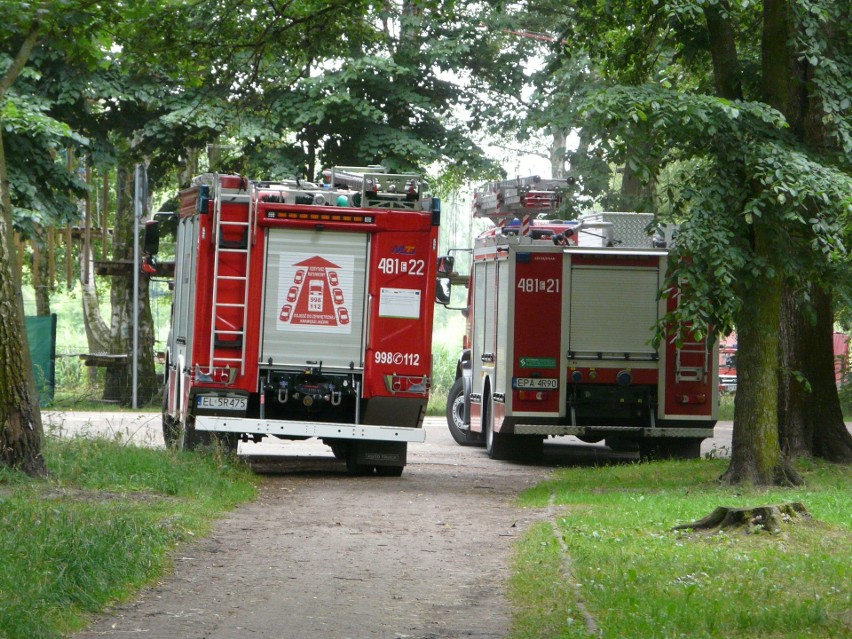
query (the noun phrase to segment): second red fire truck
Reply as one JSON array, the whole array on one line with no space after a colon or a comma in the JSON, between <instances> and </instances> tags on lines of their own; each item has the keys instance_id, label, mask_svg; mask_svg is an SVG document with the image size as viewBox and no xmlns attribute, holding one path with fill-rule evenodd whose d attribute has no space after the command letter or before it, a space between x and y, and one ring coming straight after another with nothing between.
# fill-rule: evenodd
<instances>
[{"instance_id":1,"label":"second red fire truck","mask_svg":"<svg viewBox=\"0 0 852 639\"><path fill-rule=\"evenodd\" d=\"M180 196L172 325L168 342L163 423L166 442L190 448L215 436L234 449L238 441L257 441L269 436L284 439L321 438L354 474L400 475L406 462L407 443L424 441L422 425L430 386L432 321L440 202L427 194L419 174L388 174L381 166L338 168L324 172L323 183L251 181L237 175L203 174Z\"/></svg>"},{"instance_id":2,"label":"second red fire truck","mask_svg":"<svg viewBox=\"0 0 852 639\"><path fill-rule=\"evenodd\" d=\"M634 213L598 213L571 222L536 220L538 214L556 212L567 181L528 178L491 183L476 193L473 215L490 218L495 224L476 239L468 285L467 334L446 409L450 432L460 445L484 445L490 457L497 459L539 454L545 437L571 435L587 442L604 442L614 449L638 449L643 456L698 457L702 440L713 435L718 403L716 342L713 337L697 337L685 330L686 339L675 339L673 331L657 346L653 339L656 325L678 302L677 292L662 295L669 258L665 242L646 233L653 216ZM448 303L450 285L464 281L453 270L452 258L439 258L439 301Z\"/></svg>"}]
</instances>

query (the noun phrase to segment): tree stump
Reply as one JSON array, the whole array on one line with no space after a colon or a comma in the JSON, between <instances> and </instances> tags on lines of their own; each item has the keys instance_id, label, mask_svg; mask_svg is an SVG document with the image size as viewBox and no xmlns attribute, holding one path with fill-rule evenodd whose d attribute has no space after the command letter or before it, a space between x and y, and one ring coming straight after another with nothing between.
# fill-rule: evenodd
<instances>
[{"instance_id":1,"label":"tree stump","mask_svg":"<svg viewBox=\"0 0 852 639\"><path fill-rule=\"evenodd\" d=\"M799 502L788 502L788 503L745 508L718 507L706 517L691 523L673 527L672 530L682 530L687 529L698 530L725 529L735 527L747 527L751 530L762 529L774 534L780 531L782 522L803 518L810 519L810 515L805 506Z\"/></svg>"}]
</instances>

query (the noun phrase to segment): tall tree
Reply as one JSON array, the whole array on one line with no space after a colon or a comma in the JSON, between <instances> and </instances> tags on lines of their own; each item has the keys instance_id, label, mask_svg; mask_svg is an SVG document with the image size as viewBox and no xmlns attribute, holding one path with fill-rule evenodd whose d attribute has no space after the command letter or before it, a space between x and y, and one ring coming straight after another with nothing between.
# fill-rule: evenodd
<instances>
[{"instance_id":1,"label":"tall tree","mask_svg":"<svg viewBox=\"0 0 852 639\"><path fill-rule=\"evenodd\" d=\"M40 412L24 322L23 300L15 266L17 262L12 220L12 203L6 163L3 136L5 121L15 111L12 103L8 102L9 91L26 66L27 61L42 34L39 15L23 21L20 12L16 12L17 24L24 27L18 34L20 44L0 80L0 239L0 344L0 465L16 468L33 475L43 475L46 471L41 451L41 442L43 435Z\"/></svg>"},{"instance_id":2,"label":"tall tree","mask_svg":"<svg viewBox=\"0 0 852 639\"><path fill-rule=\"evenodd\" d=\"M852 185L845 160L850 152L848 80L851 71L847 46L835 40L831 48L807 49L817 21L818 32L848 16L848 5L838 2L813 3L772 0L766 2L678 0L654 3L636 1L610 5L578 0L563 5L564 39L587 56L613 86L585 101L584 114L610 135L603 147L608 157L629 163L643 180L653 177L661 166L669 172L669 206L683 221L676 251L684 257L672 277L689 279L692 299L677 311L685 318L708 321L724 329L735 324L739 333L738 380L732 460L725 477L729 482L782 483L799 481L778 443L778 332L785 284L802 291L809 280L830 287L829 271L850 273L843 241L844 216L848 216ZM828 116L820 120L825 136L835 140L839 152L806 144L786 109L791 95L807 96L811 105L830 106ZM803 57L835 74L828 82L805 83L792 70ZM779 17L794 12L800 18L779 24ZM845 102L836 89L846 86Z\"/></svg>"}]
</instances>

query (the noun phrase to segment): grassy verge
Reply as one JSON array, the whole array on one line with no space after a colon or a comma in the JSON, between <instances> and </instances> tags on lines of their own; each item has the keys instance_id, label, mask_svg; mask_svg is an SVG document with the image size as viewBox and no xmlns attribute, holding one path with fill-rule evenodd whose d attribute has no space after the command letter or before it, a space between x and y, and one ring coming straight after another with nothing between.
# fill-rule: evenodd
<instances>
[{"instance_id":1,"label":"grassy verge","mask_svg":"<svg viewBox=\"0 0 852 639\"><path fill-rule=\"evenodd\" d=\"M170 568L170 551L182 542L208 531L212 520L222 512L256 496L252 475L237 463L218 455L201 455L135 447L101 439L47 440L44 452L52 477L42 483L15 473L0 470L0 637L35 639L59 637L82 627L89 615L102 609L106 604L129 597L139 587L156 580Z\"/></svg>"},{"instance_id":2,"label":"grassy verge","mask_svg":"<svg viewBox=\"0 0 852 639\"><path fill-rule=\"evenodd\" d=\"M554 479L529 490L521 497L525 506L546 507L552 498L551 521L533 526L518 547L510 592L516 611L511 638L565 638L590 636L584 609L595 619L600 637L848 637L852 631L852 570L848 559L852 538L852 472L847 468L811 462L800 467L808 483L803 488L766 490L721 487L715 482L727 463L718 459L561 470ZM803 501L814 519L784 526L781 533L731 531L712 534L670 530L673 526L698 520L718 506L755 506L789 501Z\"/></svg>"}]
</instances>

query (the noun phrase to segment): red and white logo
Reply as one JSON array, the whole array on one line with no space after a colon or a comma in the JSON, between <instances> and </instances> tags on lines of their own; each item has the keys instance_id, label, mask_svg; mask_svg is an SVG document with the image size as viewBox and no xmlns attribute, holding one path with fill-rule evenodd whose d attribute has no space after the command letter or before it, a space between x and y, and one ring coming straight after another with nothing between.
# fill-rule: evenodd
<instances>
[{"instance_id":1,"label":"red and white logo","mask_svg":"<svg viewBox=\"0 0 852 639\"><path fill-rule=\"evenodd\" d=\"M351 333L350 315L353 286L354 260L351 256L335 255L331 260L316 254L280 254L280 261L278 295L280 311L276 329L283 331L299 331L333 333Z\"/></svg>"}]
</instances>

